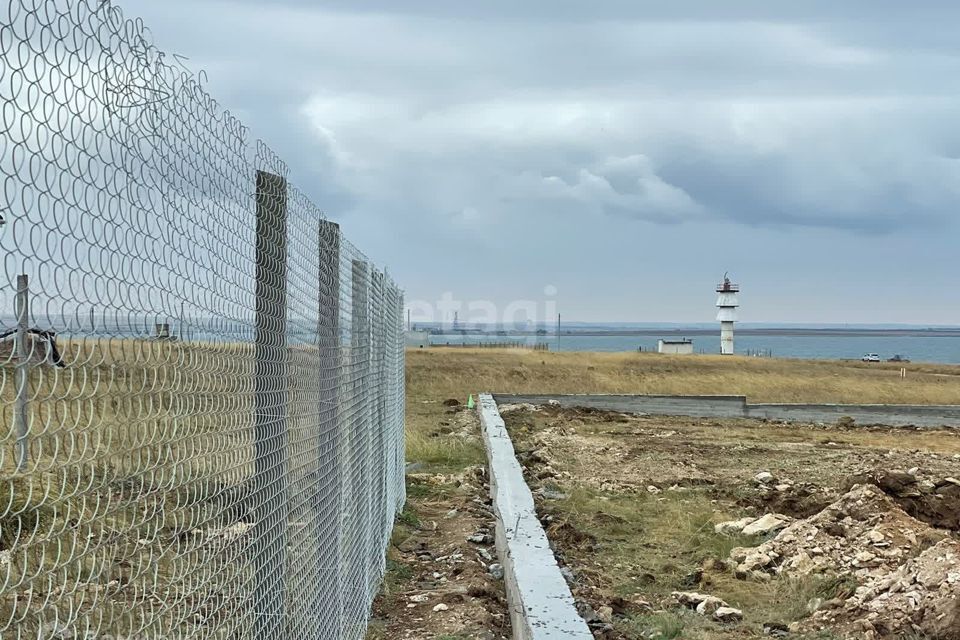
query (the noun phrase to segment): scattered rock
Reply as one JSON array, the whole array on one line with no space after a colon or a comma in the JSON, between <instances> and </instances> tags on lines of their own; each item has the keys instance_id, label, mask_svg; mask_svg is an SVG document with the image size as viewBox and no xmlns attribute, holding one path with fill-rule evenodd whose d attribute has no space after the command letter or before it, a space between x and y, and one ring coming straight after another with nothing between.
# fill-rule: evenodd
<instances>
[{"instance_id":1,"label":"scattered rock","mask_svg":"<svg viewBox=\"0 0 960 640\"><path fill-rule=\"evenodd\" d=\"M789 517L777 514L767 514L747 525L742 530L742 534L750 536L767 535L780 530L788 526L792 520Z\"/></svg>"},{"instance_id":2,"label":"scattered rock","mask_svg":"<svg viewBox=\"0 0 960 640\"><path fill-rule=\"evenodd\" d=\"M733 521L722 522L714 526L715 533L726 535L737 535L742 533L745 527L751 524L757 520L756 518L748 517Z\"/></svg>"},{"instance_id":3,"label":"scattered rock","mask_svg":"<svg viewBox=\"0 0 960 640\"><path fill-rule=\"evenodd\" d=\"M422 594L415 594L408 597L408 601L416 603L421 603L425 602L429 600L429 595L424 593Z\"/></svg>"},{"instance_id":4,"label":"scattered rock","mask_svg":"<svg viewBox=\"0 0 960 640\"><path fill-rule=\"evenodd\" d=\"M506 404L498 405L498 410L501 415L517 412L540 412L541 408L538 406L528 403L508 403Z\"/></svg>"},{"instance_id":5,"label":"scattered rock","mask_svg":"<svg viewBox=\"0 0 960 640\"><path fill-rule=\"evenodd\" d=\"M767 485L771 484L775 481L775 477L770 473L766 471L758 472L754 477L754 481L760 484Z\"/></svg>"},{"instance_id":6,"label":"scattered rock","mask_svg":"<svg viewBox=\"0 0 960 640\"><path fill-rule=\"evenodd\" d=\"M773 637L781 638L789 636L790 631L788 625L780 622L765 622L762 626L762 630L764 634Z\"/></svg>"},{"instance_id":7,"label":"scattered rock","mask_svg":"<svg viewBox=\"0 0 960 640\"><path fill-rule=\"evenodd\" d=\"M490 575L496 580L502 580L504 577L504 569L502 565L498 563L494 563L489 566L487 570Z\"/></svg>"},{"instance_id":8,"label":"scattered rock","mask_svg":"<svg viewBox=\"0 0 960 640\"><path fill-rule=\"evenodd\" d=\"M575 605L579 615L588 623L598 622L602 622L598 614L590 604L581 600L576 600Z\"/></svg>"},{"instance_id":9,"label":"scattered rock","mask_svg":"<svg viewBox=\"0 0 960 640\"><path fill-rule=\"evenodd\" d=\"M482 531L478 531L478 532L468 537L466 541L476 544L492 544L493 540L492 536L488 532Z\"/></svg>"},{"instance_id":10,"label":"scattered rock","mask_svg":"<svg viewBox=\"0 0 960 640\"><path fill-rule=\"evenodd\" d=\"M648 485L646 488L647 492L655 495L661 493L661 489L657 487L654 485Z\"/></svg>"},{"instance_id":11,"label":"scattered rock","mask_svg":"<svg viewBox=\"0 0 960 640\"><path fill-rule=\"evenodd\" d=\"M558 407L561 405L560 401L559 401L555 399L550 399L546 402L548 406L553 406Z\"/></svg>"},{"instance_id":12,"label":"scattered rock","mask_svg":"<svg viewBox=\"0 0 960 640\"><path fill-rule=\"evenodd\" d=\"M435 612L440 612L449 610L449 606L447 604L443 603L438 603L438 604L434 606L432 610Z\"/></svg>"},{"instance_id":13,"label":"scattered rock","mask_svg":"<svg viewBox=\"0 0 960 640\"><path fill-rule=\"evenodd\" d=\"M727 606L723 606L716 609L713 613L713 618L719 622L730 623L741 621L743 618L743 614L741 610Z\"/></svg>"},{"instance_id":14,"label":"scattered rock","mask_svg":"<svg viewBox=\"0 0 960 640\"><path fill-rule=\"evenodd\" d=\"M727 607L727 603L718 597L711 596L707 596L696 606L696 611L699 615L708 616L714 613L719 609Z\"/></svg>"},{"instance_id":15,"label":"scattered rock","mask_svg":"<svg viewBox=\"0 0 960 640\"><path fill-rule=\"evenodd\" d=\"M460 401L456 399L451 398L443 401L442 404L447 407L457 407L461 405Z\"/></svg>"},{"instance_id":16,"label":"scattered rock","mask_svg":"<svg viewBox=\"0 0 960 640\"><path fill-rule=\"evenodd\" d=\"M717 597L696 592L672 592L672 597L682 606L695 610L699 615L711 618L720 622L735 622L741 620L743 616L742 611L731 607L724 601Z\"/></svg>"},{"instance_id":17,"label":"scattered rock","mask_svg":"<svg viewBox=\"0 0 960 640\"><path fill-rule=\"evenodd\" d=\"M679 604L688 608L695 608L702 602L711 596L709 596L695 592L680 592L676 591L671 593L671 595L677 602Z\"/></svg>"}]
</instances>

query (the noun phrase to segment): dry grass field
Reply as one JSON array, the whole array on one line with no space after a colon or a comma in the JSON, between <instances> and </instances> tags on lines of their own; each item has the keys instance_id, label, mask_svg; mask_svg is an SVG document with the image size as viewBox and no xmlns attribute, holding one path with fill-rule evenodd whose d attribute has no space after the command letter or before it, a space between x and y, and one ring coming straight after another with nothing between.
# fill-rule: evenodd
<instances>
[{"instance_id":1,"label":"dry grass field","mask_svg":"<svg viewBox=\"0 0 960 640\"><path fill-rule=\"evenodd\" d=\"M525 459L533 487L568 496L560 501L538 497L543 515L553 518L551 536L579 581L574 593L598 607L612 601L622 607L613 638L763 638L762 622L803 620L811 602L828 599L851 587L847 580L826 578L745 582L719 569L698 573L705 563L723 558L738 544L758 544L759 539L714 535L713 525L720 520L776 509L805 517L839 494L848 475L882 466L918 466L939 477L960 465L952 456L960 454L960 436L957 432L774 425L749 420L719 421L649 417L631 419L605 415L528 414L522 411L505 417L522 454L541 449L551 468L539 478L545 463L537 456ZM900 379L898 364L705 356L665 356L643 353L565 353L434 348L407 352L407 460L418 465L418 473L451 479L486 460L479 440L462 432L443 403L483 391L517 393L744 394L752 402L806 402L960 404L960 366L907 364L907 379ZM744 608L746 622L729 628L719 627L668 606L671 589L709 589ZM761 469L791 480L802 494L760 496L750 479ZM410 510L427 507L431 514L444 511L451 494L425 490L418 479L411 494ZM428 623L404 637L460 640L481 637L474 634L430 635ZM630 607L629 600L648 600L655 610L643 612ZM658 487L659 494L647 493L647 484Z\"/></svg>"},{"instance_id":2,"label":"dry grass field","mask_svg":"<svg viewBox=\"0 0 960 640\"><path fill-rule=\"evenodd\" d=\"M960 404L960 366L916 364L868 363L841 361L814 361L718 356L670 356L647 353L610 353L505 351L433 348L429 350L407 352L410 390L453 394L456 398L470 390L512 393L638 393L661 394L723 394L746 395L751 402L883 403ZM901 366L908 368L906 380L898 377Z\"/></svg>"},{"instance_id":3,"label":"dry grass field","mask_svg":"<svg viewBox=\"0 0 960 640\"><path fill-rule=\"evenodd\" d=\"M960 404L960 366L907 364L907 378L900 379L900 364L793 360L712 356L665 356L647 353L540 352L511 350L433 348L407 351L407 418L408 460L452 468L484 461L479 443L468 443L439 437L438 424L443 409L438 403L450 397L465 402L468 395L483 391L513 393L743 394L752 402Z\"/></svg>"}]
</instances>

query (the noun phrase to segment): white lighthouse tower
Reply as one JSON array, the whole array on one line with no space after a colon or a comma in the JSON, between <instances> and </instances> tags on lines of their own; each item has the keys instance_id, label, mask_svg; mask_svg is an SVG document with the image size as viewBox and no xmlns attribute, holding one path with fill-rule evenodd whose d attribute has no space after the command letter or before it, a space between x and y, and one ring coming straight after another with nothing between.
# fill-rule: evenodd
<instances>
[{"instance_id":1,"label":"white lighthouse tower","mask_svg":"<svg viewBox=\"0 0 960 640\"><path fill-rule=\"evenodd\" d=\"M739 285L732 283L725 273L723 282L716 287L718 298L716 304L718 308L717 320L721 323L721 354L728 355L734 354L734 323L738 320L737 311L739 304L738 298L739 290Z\"/></svg>"}]
</instances>

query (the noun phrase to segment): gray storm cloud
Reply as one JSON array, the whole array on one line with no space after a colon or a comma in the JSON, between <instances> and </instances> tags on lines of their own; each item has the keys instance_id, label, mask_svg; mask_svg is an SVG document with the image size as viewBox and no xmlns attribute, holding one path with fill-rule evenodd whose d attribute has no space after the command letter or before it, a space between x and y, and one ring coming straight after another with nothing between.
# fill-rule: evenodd
<instances>
[{"instance_id":1,"label":"gray storm cloud","mask_svg":"<svg viewBox=\"0 0 960 640\"><path fill-rule=\"evenodd\" d=\"M925 3L921 8L893 2L607 2L458 3L317 1L173 0L167 3L127 0L122 6L153 24L159 45L187 55L191 66L208 69L212 90L285 157L298 181L333 216L358 224L365 243L404 261L417 291L447 286L436 267L393 246L394 240L426 244L412 255L445 259L444 243L495 224L528 231L549 225L550 245L523 244L531 287L545 284L537 265L551 264L551 252L586 236L598 242L628 235L680 234L691 247L706 249L724 233L784 248L777 254L787 266L809 274L809 248L833 252L818 263L827 272L885 273L891 263L874 254L847 270L834 248L866 237L887 238L920 283L938 277L938 248L956 234L960 129L955 123L960 91L960 8L949 2ZM481 256L472 247L460 247L442 274L468 274ZM520 241L495 234L478 242L506 250ZM717 270L709 250L693 250L692 263ZM723 259L751 269L754 256ZM652 246L642 259L655 260L658 249Z\"/></svg>"}]
</instances>

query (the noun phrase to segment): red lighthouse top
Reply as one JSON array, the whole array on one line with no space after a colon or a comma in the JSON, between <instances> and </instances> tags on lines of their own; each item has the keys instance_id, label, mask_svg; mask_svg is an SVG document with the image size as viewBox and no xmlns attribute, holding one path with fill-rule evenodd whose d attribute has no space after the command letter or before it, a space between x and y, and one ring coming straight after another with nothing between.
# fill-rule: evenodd
<instances>
[{"instance_id":1,"label":"red lighthouse top","mask_svg":"<svg viewBox=\"0 0 960 640\"><path fill-rule=\"evenodd\" d=\"M723 282L719 284L716 289L717 293L737 293L740 289L740 285L731 283L729 278L725 277Z\"/></svg>"}]
</instances>

